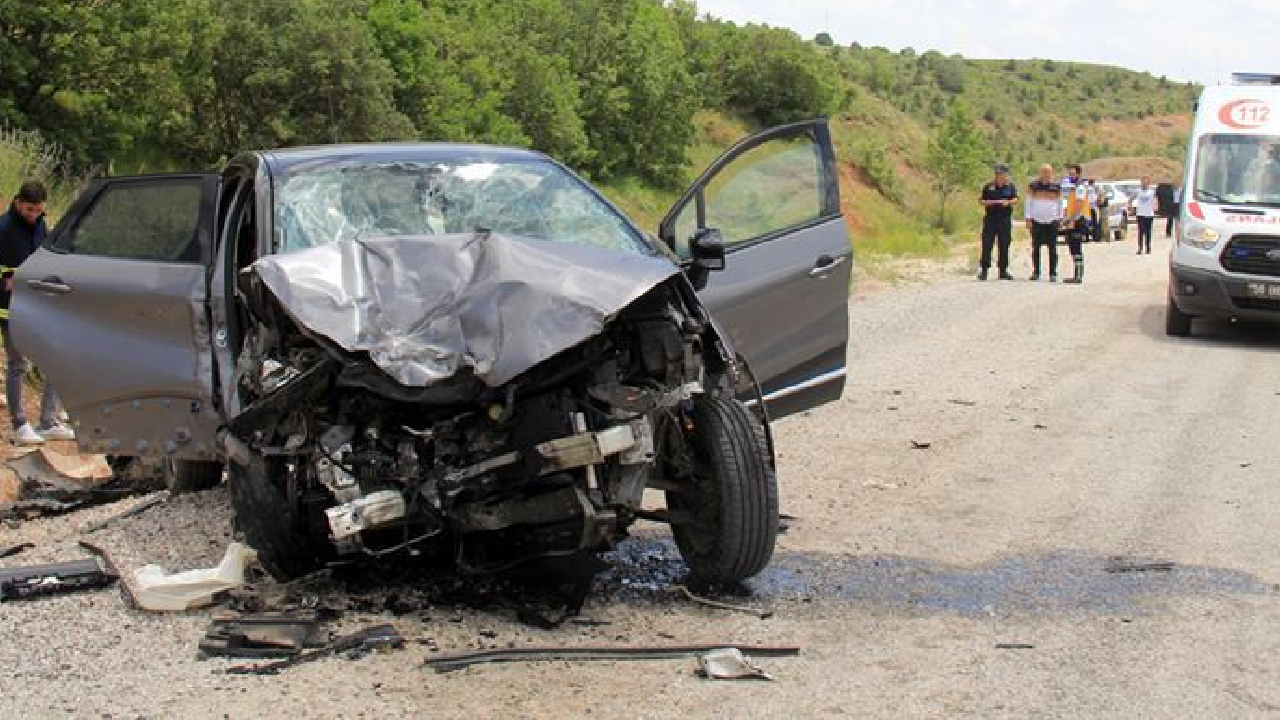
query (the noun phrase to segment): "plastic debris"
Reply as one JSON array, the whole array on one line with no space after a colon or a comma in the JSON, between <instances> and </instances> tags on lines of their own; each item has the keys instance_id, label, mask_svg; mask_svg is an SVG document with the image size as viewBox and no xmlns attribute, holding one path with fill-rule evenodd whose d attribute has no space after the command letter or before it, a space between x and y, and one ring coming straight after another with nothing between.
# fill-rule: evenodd
<instances>
[{"instance_id":1,"label":"plastic debris","mask_svg":"<svg viewBox=\"0 0 1280 720\"><path fill-rule=\"evenodd\" d=\"M87 558L74 561L0 569L0 600L24 599L104 587L117 580L116 576L105 571L96 558Z\"/></svg>"},{"instance_id":2,"label":"plastic debris","mask_svg":"<svg viewBox=\"0 0 1280 720\"><path fill-rule=\"evenodd\" d=\"M756 665L736 647L728 647L712 650L697 656L698 673L702 676L709 679L749 679L774 680L771 676Z\"/></svg>"},{"instance_id":3,"label":"plastic debris","mask_svg":"<svg viewBox=\"0 0 1280 720\"><path fill-rule=\"evenodd\" d=\"M314 611L284 612L267 612L241 615L237 614L216 616L199 645L201 656L217 656L241 658L281 658L294 656L309 648L323 647L327 639L319 629L319 614Z\"/></svg>"},{"instance_id":4,"label":"plastic debris","mask_svg":"<svg viewBox=\"0 0 1280 720\"><path fill-rule=\"evenodd\" d=\"M233 666L227 669L227 674L250 675L273 675L292 666L312 661L335 654L343 653L349 659L358 659L372 652L403 648L405 642L404 637L390 623L366 628L338 638L319 648L302 652L282 660L254 665Z\"/></svg>"},{"instance_id":5,"label":"plastic debris","mask_svg":"<svg viewBox=\"0 0 1280 720\"><path fill-rule=\"evenodd\" d=\"M157 611L182 611L212 604L218 594L243 585L246 566L256 559L256 551L240 543L231 543L218 567L193 570L172 574L154 564L143 566L134 572L135 591L134 596L141 609Z\"/></svg>"}]
</instances>

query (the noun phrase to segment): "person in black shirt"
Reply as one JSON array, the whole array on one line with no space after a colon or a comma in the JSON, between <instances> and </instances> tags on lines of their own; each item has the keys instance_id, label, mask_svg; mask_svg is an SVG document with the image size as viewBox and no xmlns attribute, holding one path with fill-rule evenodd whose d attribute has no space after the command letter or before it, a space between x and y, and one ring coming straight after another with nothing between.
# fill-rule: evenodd
<instances>
[{"instance_id":1,"label":"person in black shirt","mask_svg":"<svg viewBox=\"0 0 1280 720\"><path fill-rule=\"evenodd\" d=\"M1000 163L994 166L994 180L983 186L980 201L985 210L982 231L982 252L978 279L986 281L991 264L993 247L998 239L998 267L1000 280L1013 280L1008 271L1011 230L1012 206L1018 201L1017 188L1009 181L1009 168L1006 164Z\"/></svg>"},{"instance_id":2,"label":"person in black shirt","mask_svg":"<svg viewBox=\"0 0 1280 720\"><path fill-rule=\"evenodd\" d=\"M28 182L21 186L6 213L0 214L0 326L7 363L5 391L15 430L13 441L20 445L36 445L48 440L75 440L74 431L60 422L58 417L60 404L57 394L48 382L44 383L41 411L41 423L39 428L33 428L26 418L22 403L22 391L28 366L27 360L14 344L9 327L11 297L15 270L41 246L47 234L44 213L48 190L39 182Z\"/></svg>"}]
</instances>

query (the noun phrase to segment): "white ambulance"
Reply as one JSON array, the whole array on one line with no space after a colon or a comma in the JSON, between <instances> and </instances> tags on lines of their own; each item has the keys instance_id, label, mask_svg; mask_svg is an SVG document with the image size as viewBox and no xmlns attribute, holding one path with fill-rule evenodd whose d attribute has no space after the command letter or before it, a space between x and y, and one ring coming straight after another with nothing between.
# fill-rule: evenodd
<instances>
[{"instance_id":1,"label":"white ambulance","mask_svg":"<svg viewBox=\"0 0 1280 720\"><path fill-rule=\"evenodd\" d=\"M1177 241L1171 249L1166 332L1174 336L1188 336L1195 317L1253 319L1280 322L1280 75L1235 74L1232 84L1206 87L1198 103L1187 156Z\"/></svg>"}]
</instances>

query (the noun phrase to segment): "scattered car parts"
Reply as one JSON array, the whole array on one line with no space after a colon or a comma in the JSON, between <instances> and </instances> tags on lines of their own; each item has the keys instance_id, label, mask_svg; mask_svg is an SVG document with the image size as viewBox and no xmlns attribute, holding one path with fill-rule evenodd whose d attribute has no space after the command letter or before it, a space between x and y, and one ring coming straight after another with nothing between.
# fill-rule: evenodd
<instances>
[{"instance_id":1,"label":"scattered car parts","mask_svg":"<svg viewBox=\"0 0 1280 720\"><path fill-rule=\"evenodd\" d=\"M773 680L772 676L756 665L738 648L731 647L716 649L697 655L697 670L699 675L708 679L750 679Z\"/></svg>"},{"instance_id":2,"label":"scattered car parts","mask_svg":"<svg viewBox=\"0 0 1280 720\"><path fill-rule=\"evenodd\" d=\"M243 585L245 570L248 564L256 559L256 551L240 543L233 542L228 547L219 565L213 568L192 570L171 574L155 564L146 565L134 571L133 580L136 585L135 599L142 609L153 611L183 611L212 604L219 594Z\"/></svg>"},{"instance_id":3,"label":"scattered car parts","mask_svg":"<svg viewBox=\"0 0 1280 720\"><path fill-rule=\"evenodd\" d=\"M0 600L19 600L105 587L118 579L115 575L107 573L96 558L87 558L80 560L0 569Z\"/></svg>"},{"instance_id":4,"label":"scattered car parts","mask_svg":"<svg viewBox=\"0 0 1280 720\"><path fill-rule=\"evenodd\" d=\"M704 645L648 646L604 646L569 648L559 647L534 647L499 649L427 658L425 664L440 673L456 671L476 664L491 663L572 660L659 660L689 657L727 648L734 648L741 652L762 657L785 657L799 655L800 648L792 646L752 646L729 644Z\"/></svg>"},{"instance_id":5,"label":"scattered car parts","mask_svg":"<svg viewBox=\"0 0 1280 720\"><path fill-rule=\"evenodd\" d=\"M206 634L199 643L199 651L202 656L213 656L256 659L293 657L306 650L323 647L327 640L320 628L318 612L313 611L267 612L249 614L227 614L214 617Z\"/></svg>"},{"instance_id":6,"label":"scattered car parts","mask_svg":"<svg viewBox=\"0 0 1280 720\"><path fill-rule=\"evenodd\" d=\"M389 624L383 624L366 628L335 639L317 649L304 651L282 660L254 665L240 665L227 668L227 674L248 675L273 675L293 666L341 653L346 655L349 659L357 659L372 652L403 648L405 642L404 638L395 627Z\"/></svg>"}]
</instances>

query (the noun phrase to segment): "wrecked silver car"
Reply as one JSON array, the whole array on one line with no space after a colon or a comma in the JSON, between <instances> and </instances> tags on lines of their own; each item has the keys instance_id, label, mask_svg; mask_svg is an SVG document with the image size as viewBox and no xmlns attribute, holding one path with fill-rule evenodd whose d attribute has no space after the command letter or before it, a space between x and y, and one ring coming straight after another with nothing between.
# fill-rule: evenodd
<instances>
[{"instance_id":1,"label":"wrecked silver car","mask_svg":"<svg viewBox=\"0 0 1280 720\"><path fill-rule=\"evenodd\" d=\"M765 568L776 541L778 502L769 420L839 397L844 382L850 245L840 212L834 159L825 120L770 129L736 145L700 178L663 221L657 238L645 235L581 179L545 156L522 150L466 145L416 144L327 146L241 154L221 174L109 178L82 193L43 248L19 269L12 314L15 339L60 391L84 449L165 473L175 490L201 489L227 479L239 528L267 568L280 577L297 576L336 559L444 548L468 571L495 572L540 557L595 552L619 542L639 518L668 523L693 576L712 582L736 582Z\"/></svg>"}]
</instances>

